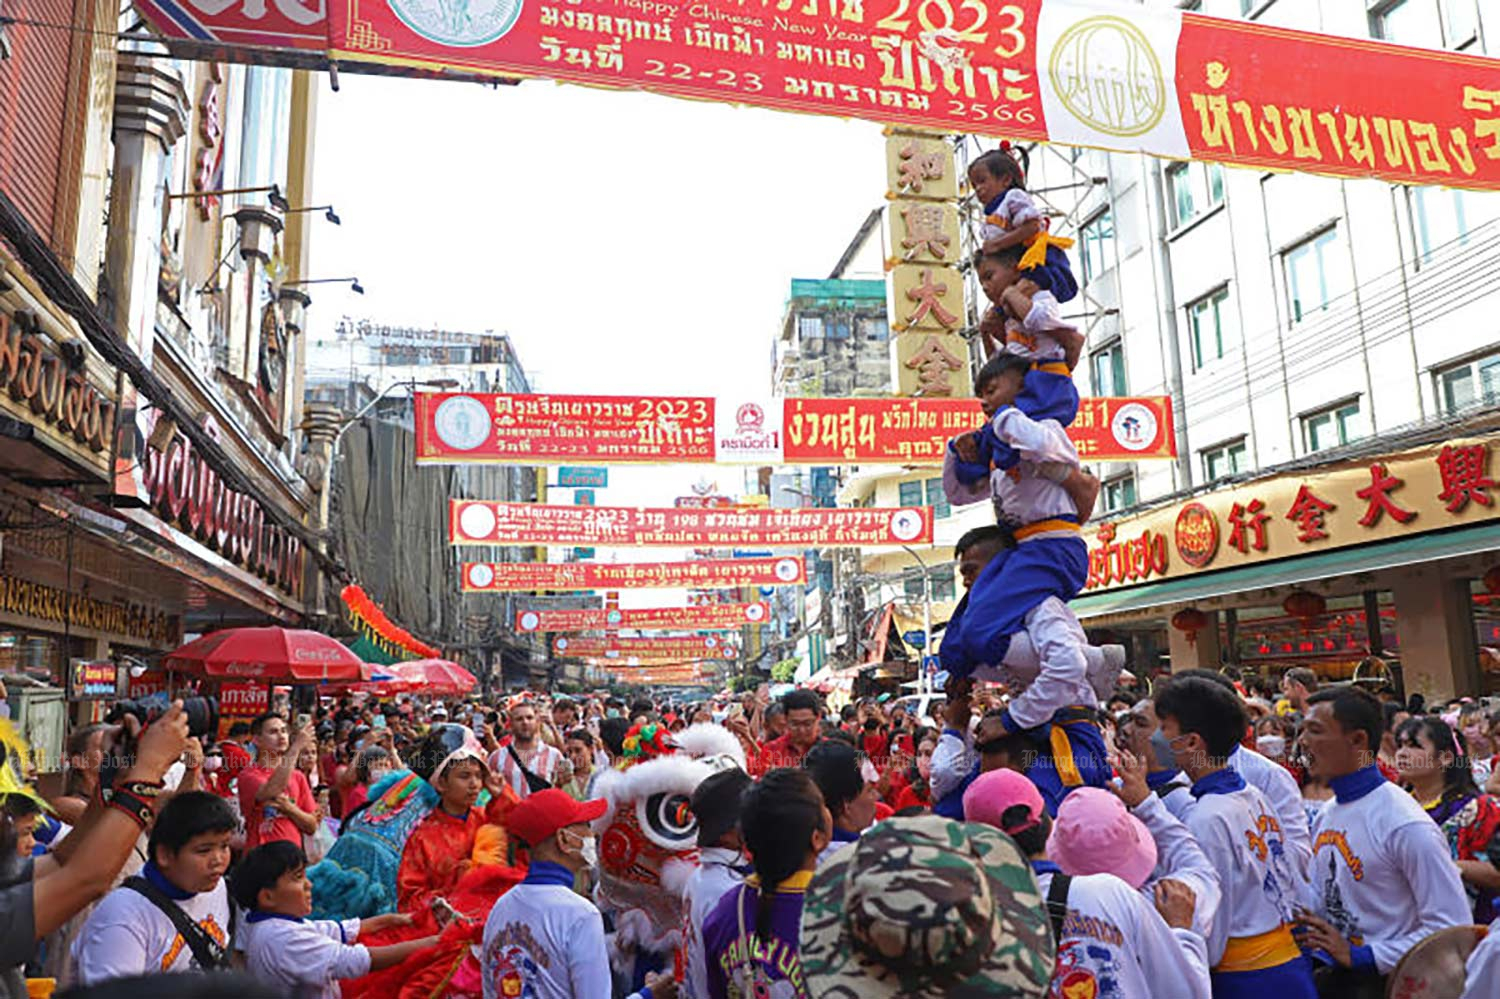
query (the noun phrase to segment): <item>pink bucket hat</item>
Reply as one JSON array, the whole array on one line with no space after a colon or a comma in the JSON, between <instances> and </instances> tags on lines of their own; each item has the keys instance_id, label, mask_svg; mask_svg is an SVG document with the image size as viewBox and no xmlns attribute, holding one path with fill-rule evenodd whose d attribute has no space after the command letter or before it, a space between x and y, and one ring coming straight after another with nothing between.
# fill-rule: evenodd
<instances>
[{"instance_id":1,"label":"pink bucket hat","mask_svg":"<svg viewBox=\"0 0 1500 999\"><path fill-rule=\"evenodd\" d=\"M1036 786L1020 772L1007 769L998 769L980 774L965 792L963 797L964 817L966 821L988 825L1010 834L1018 833L1035 825L1044 811L1044 802ZM1028 806L1028 821L1018 826L1007 827L1002 824L1002 816L1009 809L1018 805Z\"/></svg>"},{"instance_id":2,"label":"pink bucket hat","mask_svg":"<svg viewBox=\"0 0 1500 999\"><path fill-rule=\"evenodd\" d=\"M1061 803L1048 842L1048 856L1067 874L1077 876L1101 873L1115 874L1138 890L1146 881L1157 864L1157 847L1147 827L1128 811L1124 803L1111 792L1100 788L1084 787L1071 792Z\"/></svg>"}]
</instances>

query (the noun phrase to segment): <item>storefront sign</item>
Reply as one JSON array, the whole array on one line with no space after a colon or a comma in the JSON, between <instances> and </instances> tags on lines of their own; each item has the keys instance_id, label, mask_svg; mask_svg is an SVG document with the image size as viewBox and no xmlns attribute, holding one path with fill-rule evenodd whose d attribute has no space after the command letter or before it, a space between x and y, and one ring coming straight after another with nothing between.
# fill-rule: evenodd
<instances>
[{"instance_id":1,"label":"storefront sign","mask_svg":"<svg viewBox=\"0 0 1500 999\"><path fill-rule=\"evenodd\" d=\"M154 694L167 692L168 687L168 679L166 671L161 669L152 668L146 670L139 676L129 675L126 696L132 700L144 698Z\"/></svg>"},{"instance_id":2,"label":"storefront sign","mask_svg":"<svg viewBox=\"0 0 1500 999\"><path fill-rule=\"evenodd\" d=\"M1464 439L1393 454L1380 459L1339 463L1303 472L1262 479L1201 497L1189 503L1162 507L1119 521L1102 523L1092 534L1088 588L1095 591L1296 556L1500 519L1500 491L1491 469L1491 439Z\"/></svg>"},{"instance_id":3,"label":"storefront sign","mask_svg":"<svg viewBox=\"0 0 1500 999\"><path fill-rule=\"evenodd\" d=\"M218 695L221 714L239 717L257 717L270 710L270 691L268 685L261 683L242 683L235 682L220 684Z\"/></svg>"},{"instance_id":4,"label":"storefront sign","mask_svg":"<svg viewBox=\"0 0 1500 999\"><path fill-rule=\"evenodd\" d=\"M72 701L82 701L111 699L118 696L119 669L112 660L97 660L72 659L69 663L67 683L67 698Z\"/></svg>"},{"instance_id":5,"label":"storefront sign","mask_svg":"<svg viewBox=\"0 0 1500 999\"><path fill-rule=\"evenodd\" d=\"M461 5L398 0L240 0L138 0L137 6L166 38L222 42L239 61L295 61L263 49L319 49L330 59L406 67L416 75L442 70L548 79L949 131L957 131L1291 170L1473 188L1500 189L1500 98L1494 59L1293 30L1166 9L1053 0L982 3L965 0L834 0L745 6L736 0L531 2L487 0Z\"/></svg>"},{"instance_id":6,"label":"storefront sign","mask_svg":"<svg viewBox=\"0 0 1500 999\"><path fill-rule=\"evenodd\" d=\"M590 639L559 636L552 641L552 648L555 653L578 657L602 657L608 659L627 657L650 659L733 657L737 652L734 647L713 636L648 638L610 638Z\"/></svg>"},{"instance_id":7,"label":"storefront sign","mask_svg":"<svg viewBox=\"0 0 1500 999\"><path fill-rule=\"evenodd\" d=\"M948 439L984 423L979 403L973 398L926 397L918 398L731 400L700 397L625 397L420 393L416 395L417 463L545 464L561 457L611 464L638 462L788 464L865 463L941 465ZM1174 457L1176 451L1170 397L1084 398L1069 433L1084 460L1133 460ZM930 356L905 371L917 379ZM954 345L955 357L966 357L966 349ZM914 333L917 354L924 336Z\"/></svg>"},{"instance_id":8,"label":"storefront sign","mask_svg":"<svg viewBox=\"0 0 1500 999\"><path fill-rule=\"evenodd\" d=\"M660 508L562 506L473 500L450 500L449 537L452 544L639 546L708 548L743 546L778 548L890 546L932 544L933 524L931 507L884 508L790 509L760 508L727 511Z\"/></svg>"},{"instance_id":9,"label":"storefront sign","mask_svg":"<svg viewBox=\"0 0 1500 999\"><path fill-rule=\"evenodd\" d=\"M735 629L745 625L768 621L770 612L769 604L763 602L712 604L702 606L578 611L525 609L517 611L515 627L518 632L574 632L611 629L680 629L687 630L710 629Z\"/></svg>"},{"instance_id":10,"label":"storefront sign","mask_svg":"<svg viewBox=\"0 0 1500 999\"><path fill-rule=\"evenodd\" d=\"M215 469L196 452L188 438L175 434L163 452L141 442L142 481L152 509L164 520L185 531L207 547L240 566L260 576L294 598L301 592L305 553L299 540L269 520L264 509L255 499L228 487Z\"/></svg>"},{"instance_id":11,"label":"storefront sign","mask_svg":"<svg viewBox=\"0 0 1500 999\"><path fill-rule=\"evenodd\" d=\"M464 563L461 572L461 589L465 592L499 591L504 592L575 591L611 588L656 588L729 589L747 586L768 587L806 584L805 561L799 556L765 558L705 559L692 561L641 563Z\"/></svg>"},{"instance_id":12,"label":"storefront sign","mask_svg":"<svg viewBox=\"0 0 1500 999\"><path fill-rule=\"evenodd\" d=\"M608 468L596 467L574 467L564 466L559 468L558 477L558 488L605 488L608 484Z\"/></svg>"},{"instance_id":13,"label":"storefront sign","mask_svg":"<svg viewBox=\"0 0 1500 999\"><path fill-rule=\"evenodd\" d=\"M53 624L69 626L133 640L152 646L169 643L176 637L173 621L164 612L141 604L105 601L43 584L0 574L0 612Z\"/></svg>"},{"instance_id":14,"label":"storefront sign","mask_svg":"<svg viewBox=\"0 0 1500 999\"><path fill-rule=\"evenodd\" d=\"M52 445L59 446L87 467L104 471L114 429L116 404L89 380L85 363L85 349L79 344L76 359L64 358L41 328L35 315L27 312L0 313L0 410L41 431Z\"/></svg>"}]
</instances>

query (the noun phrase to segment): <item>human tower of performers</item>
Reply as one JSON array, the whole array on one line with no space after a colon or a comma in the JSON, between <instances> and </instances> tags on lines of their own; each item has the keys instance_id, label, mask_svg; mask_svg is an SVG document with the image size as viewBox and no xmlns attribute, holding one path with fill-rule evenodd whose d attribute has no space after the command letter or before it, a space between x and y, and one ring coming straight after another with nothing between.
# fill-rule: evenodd
<instances>
[{"instance_id":1,"label":"human tower of performers","mask_svg":"<svg viewBox=\"0 0 1500 999\"><path fill-rule=\"evenodd\" d=\"M969 179L986 215L976 270L993 307L981 329L992 354L975 379L987 425L950 443L943 483L953 503L993 502L997 523L968 533L954 551L967 590L940 645L947 697L928 718L871 698L832 713L812 690L721 696L693 704L520 694L495 703L337 703L293 734L282 716L267 715L204 754L174 712L148 729L131 780L108 801L143 827L138 877L72 912L47 912L19 942L8 932L0 957L88 989L134 976L212 970L193 987L229 995L522 999L882 997L1380 997L1398 965L1422 968L1429 995L1500 996L1500 934L1484 937L1500 887L1500 806L1487 792L1500 782L1500 720L1477 705L1398 705L1393 691L1319 686L1310 669L1289 670L1277 690L1248 688L1227 673L1187 669L1138 692L1119 647L1092 647L1068 605L1088 575L1081 531L1099 493L1064 431L1079 407L1071 374L1084 340L1058 313L1077 290L1064 250L1024 188L1022 162L1000 149L974 162ZM39 818L35 793L23 787L6 796L7 826L36 871L75 868L66 843L96 836L101 730L74 733L68 790Z\"/></svg>"}]
</instances>

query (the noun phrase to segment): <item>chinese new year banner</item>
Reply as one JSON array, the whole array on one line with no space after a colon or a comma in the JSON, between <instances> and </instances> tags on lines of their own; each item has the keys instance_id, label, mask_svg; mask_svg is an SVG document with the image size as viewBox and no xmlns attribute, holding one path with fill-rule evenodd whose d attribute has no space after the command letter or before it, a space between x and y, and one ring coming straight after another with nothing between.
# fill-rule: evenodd
<instances>
[{"instance_id":1,"label":"chinese new year banner","mask_svg":"<svg viewBox=\"0 0 1500 999\"><path fill-rule=\"evenodd\" d=\"M933 543L933 520L931 507L885 508L821 508L799 509L749 508L737 510L563 506L472 500L451 500L448 536L452 544L551 545L684 547L691 548L738 547L785 548L925 545Z\"/></svg>"},{"instance_id":2,"label":"chinese new year banner","mask_svg":"<svg viewBox=\"0 0 1500 999\"><path fill-rule=\"evenodd\" d=\"M559 636L553 640L552 648L555 653L579 657L601 657L609 659L627 657L664 660L702 658L731 658L737 654L736 648L712 636L645 638L576 638Z\"/></svg>"},{"instance_id":3,"label":"chinese new year banner","mask_svg":"<svg viewBox=\"0 0 1500 999\"><path fill-rule=\"evenodd\" d=\"M515 627L518 632L574 632L611 629L634 629L641 630L664 629L736 629L745 625L769 620L769 605L764 602L711 604L697 606L630 609L566 610L522 609L516 612Z\"/></svg>"},{"instance_id":4,"label":"chinese new year banner","mask_svg":"<svg viewBox=\"0 0 1500 999\"><path fill-rule=\"evenodd\" d=\"M524 592L662 588L729 589L747 586L766 587L806 584L805 560L797 556L787 556L644 563L610 563L588 562L558 563L464 563L461 570L461 589L465 592Z\"/></svg>"},{"instance_id":5,"label":"chinese new year banner","mask_svg":"<svg viewBox=\"0 0 1500 999\"><path fill-rule=\"evenodd\" d=\"M1397 183L1500 189L1500 92L1494 59L1304 32L1138 4L1052 0L436 0L137 0L136 6L161 35L215 46L219 58L306 66L308 50L321 50L329 61L407 68L418 76L440 71L556 80L918 127L1325 174L1378 177Z\"/></svg>"},{"instance_id":6,"label":"chinese new year banner","mask_svg":"<svg viewBox=\"0 0 1500 999\"><path fill-rule=\"evenodd\" d=\"M511 463L535 465L561 461L679 463L816 464L846 463L941 465L948 439L983 425L981 406L975 399L908 399L902 398L730 400L696 397L625 397L439 393L416 394L417 463ZM1175 456L1176 447L1169 396L1130 398L1084 398L1069 433L1083 458L1093 460L1134 460Z\"/></svg>"}]
</instances>

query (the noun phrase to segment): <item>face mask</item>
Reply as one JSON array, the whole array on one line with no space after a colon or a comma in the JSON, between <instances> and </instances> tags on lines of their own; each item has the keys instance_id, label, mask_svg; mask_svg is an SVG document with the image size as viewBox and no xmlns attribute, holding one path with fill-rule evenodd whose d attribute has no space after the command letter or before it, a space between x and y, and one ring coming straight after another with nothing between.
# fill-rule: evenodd
<instances>
[{"instance_id":1,"label":"face mask","mask_svg":"<svg viewBox=\"0 0 1500 999\"><path fill-rule=\"evenodd\" d=\"M594 835L580 837L579 850L579 856L589 868L597 867L598 862L597 845Z\"/></svg>"},{"instance_id":2,"label":"face mask","mask_svg":"<svg viewBox=\"0 0 1500 999\"><path fill-rule=\"evenodd\" d=\"M611 708L606 711L606 717L612 718L616 718L620 717L620 713L618 709Z\"/></svg>"},{"instance_id":3,"label":"face mask","mask_svg":"<svg viewBox=\"0 0 1500 999\"><path fill-rule=\"evenodd\" d=\"M1283 736L1269 735L1263 735L1256 738L1257 749L1264 755L1273 758L1277 758L1283 755L1285 750L1285 740Z\"/></svg>"},{"instance_id":4,"label":"face mask","mask_svg":"<svg viewBox=\"0 0 1500 999\"><path fill-rule=\"evenodd\" d=\"M1177 767L1170 743L1159 728L1150 737L1151 745L1155 756L1158 769L1175 770Z\"/></svg>"}]
</instances>

